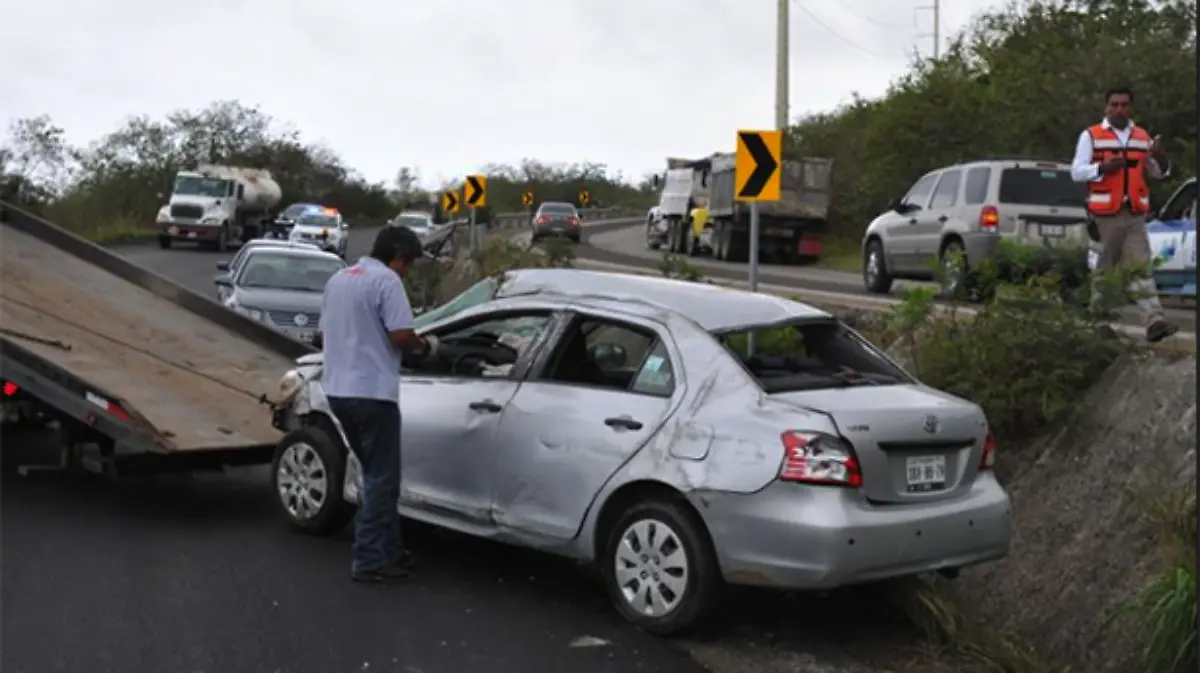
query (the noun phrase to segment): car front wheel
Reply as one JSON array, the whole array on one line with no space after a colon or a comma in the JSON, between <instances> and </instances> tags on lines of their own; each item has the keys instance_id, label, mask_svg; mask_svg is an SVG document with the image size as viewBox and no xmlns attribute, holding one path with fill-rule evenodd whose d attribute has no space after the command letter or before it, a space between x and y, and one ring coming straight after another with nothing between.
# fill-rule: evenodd
<instances>
[{"instance_id":1,"label":"car front wheel","mask_svg":"<svg viewBox=\"0 0 1200 673\"><path fill-rule=\"evenodd\" d=\"M343 498L347 459L346 451L323 429L310 426L294 430L285 435L276 446L272 467L272 484L278 506L287 524L296 531L314 535L329 535L344 527L354 517L354 507Z\"/></svg>"},{"instance_id":2,"label":"car front wheel","mask_svg":"<svg viewBox=\"0 0 1200 673\"><path fill-rule=\"evenodd\" d=\"M611 528L600 563L607 590L615 606L624 618L648 632L664 636L681 634L701 623L717 604L722 582L719 569L708 535L700 519L683 504L666 500L652 500L633 505L624 512Z\"/></svg>"},{"instance_id":3,"label":"car front wheel","mask_svg":"<svg viewBox=\"0 0 1200 673\"><path fill-rule=\"evenodd\" d=\"M889 292L893 283L893 279L888 270L882 244L877 240L872 240L866 247L863 260L863 273L864 287L870 293L885 294Z\"/></svg>"}]
</instances>

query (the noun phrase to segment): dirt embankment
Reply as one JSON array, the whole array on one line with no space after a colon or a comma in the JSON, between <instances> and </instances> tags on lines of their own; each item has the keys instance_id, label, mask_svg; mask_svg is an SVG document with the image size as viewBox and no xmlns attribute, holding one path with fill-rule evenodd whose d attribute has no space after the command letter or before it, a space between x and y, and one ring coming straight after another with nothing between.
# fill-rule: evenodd
<instances>
[{"instance_id":1,"label":"dirt embankment","mask_svg":"<svg viewBox=\"0 0 1200 673\"><path fill-rule=\"evenodd\" d=\"M1058 434L1026 447L1006 446L1002 473L1013 501L1016 526L1012 553L1007 560L965 572L955 588L963 606L970 606L973 618L993 628L1013 632L1048 657L1089 673L1116 673L1127 670L1127 654L1141 636L1117 625L1105 629L1104 622L1119 604L1143 588L1159 553L1157 533L1144 518L1147 502L1174 488L1184 487L1196 491L1196 357L1173 359L1144 355L1116 363L1080 403L1080 415Z\"/></svg>"},{"instance_id":2,"label":"dirt embankment","mask_svg":"<svg viewBox=\"0 0 1200 673\"><path fill-rule=\"evenodd\" d=\"M1079 673L1128 673L1127 655L1142 637L1121 624L1104 627L1105 618L1146 584L1159 553L1156 529L1143 517L1148 499L1180 485L1195 489L1196 363L1194 356L1182 358L1142 355L1115 364L1079 403L1079 415L1056 435L1025 446L1002 445L998 471L1013 499L1016 530L1011 555L1001 562L967 570L951 585L955 603L982 627L1014 635L1046 659L1070 665ZM720 635L684 646L716 673L880 673L892 671L996 671L972 659L938 654L922 644L919 632L902 622L888 605L884 588L859 588L836 592L830 597L761 595L742 601Z\"/></svg>"}]
</instances>

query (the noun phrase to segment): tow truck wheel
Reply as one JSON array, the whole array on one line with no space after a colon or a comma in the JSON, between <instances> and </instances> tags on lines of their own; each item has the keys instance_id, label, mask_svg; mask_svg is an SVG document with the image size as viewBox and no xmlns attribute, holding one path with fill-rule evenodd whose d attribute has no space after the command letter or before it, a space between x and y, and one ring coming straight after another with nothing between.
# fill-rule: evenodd
<instances>
[{"instance_id":1,"label":"tow truck wheel","mask_svg":"<svg viewBox=\"0 0 1200 673\"><path fill-rule=\"evenodd\" d=\"M354 507L344 499L344 484L347 462L346 451L322 428L308 426L288 432L277 445L272 463L272 484L277 503L288 526L299 532L312 535L329 535L343 528L354 517Z\"/></svg>"},{"instance_id":2,"label":"tow truck wheel","mask_svg":"<svg viewBox=\"0 0 1200 673\"><path fill-rule=\"evenodd\" d=\"M608 529L601 560L601 572L611 600L625 619L651 633L662 636L677 635L692 629L710 615L720 600L722 578L707 530L697 516L684 505L673 500L656 498L634 504L624 511Z\"/></svg>"},{"instance_id":3,"label":"tow truck wheel","mask_svg":"<svg viewBox=\"0 0 1200 673\"><path fill-rule=\"evenodd\" d=\"M166 235L158 235L158 242L161 249L170 249L172 245L172 240L170 236Z\"/></svg>"}]
</instances>

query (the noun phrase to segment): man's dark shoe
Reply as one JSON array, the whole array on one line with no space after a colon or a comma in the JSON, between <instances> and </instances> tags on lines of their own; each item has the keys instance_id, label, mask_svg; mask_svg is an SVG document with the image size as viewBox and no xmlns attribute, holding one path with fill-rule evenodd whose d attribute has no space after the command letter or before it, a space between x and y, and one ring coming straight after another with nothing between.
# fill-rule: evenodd
<instances>
[{"instance_id":1,"label":"man's dark shoe","mask_svg":"<svg viewBox=\"0 0 1200 673\"><path fill-rule=\"evenodd\" d=\"M374 570L356 573L352 574L352 581L363 583L392 584L403 583L413 578L414 574L410 567L403 566L401 561L397 563Z\"/></svg>"},{"instance_id":2,"label":"man's dark shoe","mask_svg":"<svg viewBox=\"0 0 1200 673\"><path fill-rule=\"evenodd\" d=\"M1146 330L1146 338L1148 342L1155 343L1161 341L1179 331L1177 326L1165 320L1158 320L1151 324Z\"/></svg>"}]
</instances>

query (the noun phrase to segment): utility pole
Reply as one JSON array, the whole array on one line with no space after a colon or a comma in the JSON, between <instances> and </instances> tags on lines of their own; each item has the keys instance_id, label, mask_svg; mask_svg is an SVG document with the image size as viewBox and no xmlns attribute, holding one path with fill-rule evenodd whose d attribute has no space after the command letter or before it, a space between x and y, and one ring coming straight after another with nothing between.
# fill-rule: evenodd
<instances>
[{"instance_id":1,"label":"utility pole","mask_svg":"<svg viewBox=\"0 0 1200 673\"><path fill-rule=\"evenodd\" d=\"M933 0L931 5L915 7L915 11L932 11L933 25L931 34L922 35L922 37L931 37L933 42L932 56L935 61L940 57L940 43L941 39L940 30L940 0Z\"/></svg>"},{"instance_id":2,"label":"utility pole","mask_svg":"<svg viewBox=\"0 0 1200 673\"><path fill-rule=\"evenodd\" d=\"M783 131L787 130L789 117L789 0L777 0L776 73L776 105L775 113L776 129Z\"/></svg>"}]
</instances>

